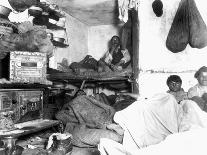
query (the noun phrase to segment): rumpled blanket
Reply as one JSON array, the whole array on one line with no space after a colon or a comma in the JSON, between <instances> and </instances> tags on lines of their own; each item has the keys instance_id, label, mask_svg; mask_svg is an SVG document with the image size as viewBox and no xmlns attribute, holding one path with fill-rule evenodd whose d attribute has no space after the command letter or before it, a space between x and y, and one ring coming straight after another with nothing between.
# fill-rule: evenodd
<instances>
[{"instance_id":1,"label":"rumpled blanket","mask_svg":"<svg viewBox=\"0 0 207 155\"><path fill-rule=\"evenodd\" d=\"M56 114L56 118L66 124L66 127L64 132L68 132L72 134L74 136L73 137L72 141L73 145L80 147L95 147L99 142L101 137L102 138L107 138L112 139L119 142L122 140L122 136L118 134L114 131L110 130L107 129L107 125L111 124L115 113L115 110L110 106L98 100L91 96L83 95L75 97L71 102L70 102L64 105L63 109Z\"/></svg>"},{"instance_id":2,"label":"rumpled blanket","mask_svg":"<svg viewBox=\"0 0 207 155\"><path fill-rule=\"evenodd\" d=\"M175 146L179 143L179 150L183 146L186 150L189 146L196 145L196 148L200 148L201 143L195 142L192 143L192 138L196 136L198 130L204 130L207 132L207 113L201 110L194 101L189 100L185 100L178 104L173 96L169 94L158 94L150 99L137 101L125 109L115 114L114 119L118 124L120 124L125 131L124 133L123 144L117 143L108 139L100 139L99 149L102 155L106 155L104 154L110 155L114 154L118 155L127 154L151 155L158 154L162 155L166 154L170 154L174 151L168 151L172 149L172 145L174 150L178 150ZM179 155L178 151L173 153ZM205 139L200 135L201 140ZM192 130L193 136L190 135ZM192 152L188 151L188 155ZM204 135L206 138L207 134Z\"/></svg>"},{"instance_id":3,"label":"rumpled blanket","mask_svg":"<svg viewBox=\"0 0 207 155\"><path fill-rule=\"evenodd\" d=\"M87 126L91 128L106 128L106 125L112 123L113 118L115 111L112 107L101 102L90 96L84 95L82 95L75 98L70 102L69 102L63 106L63 109L57 113L56 117L64 123L72 122L73 123L85 124Z\"/></svg>"}]
</instances>

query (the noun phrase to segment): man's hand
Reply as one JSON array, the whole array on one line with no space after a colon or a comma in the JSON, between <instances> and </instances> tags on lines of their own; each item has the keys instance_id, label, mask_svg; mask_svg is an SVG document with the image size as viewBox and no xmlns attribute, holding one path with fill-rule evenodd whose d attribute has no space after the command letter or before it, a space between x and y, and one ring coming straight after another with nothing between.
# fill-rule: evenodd
<instances>
[{"instance_id":1,"label":"man's hand","mask_svg":"<svg viewBox=\"0 0 207 155\"><path fill-rule=\"evenodd\" d=\"M112 45L112 46L109 52L111 54L113 54L114 51L118 50L119 46L120 45Z\"/></svg>"},{"instance_id":2,"label":"man's hand","mask_svg":"<svg viewBox=\"0 0 207 155\"><path fill-rule=\"evenodd\" d=\"M206 104L207 102L207 93L205 93L202 95L202 99L205 100Z\"/></svg>"},{"instance_id":3,"label":"man's hand","mask_svg":"<svg viewBox=\"0 0 207 155\"><path fill-rule=\"evenodd\" d=\"M122 69L122 67L121 66L113 65L111 63L111 67L113 71L121 71Z\"/></svg>"},{"instance_id":4,"label":"man's hand","mask_svg":"<svg viewBox=\"0 0 207 155\"><path fill-rule=\"evenodd\" d=\"M124 132L123 128L119 125L114 123L107 125L107 129L112 130L116 132L120 135L123 135L124 133Z\"/></svg>"},{"instance_id":5,"label":"man's hand","mask_svg":"<svg viewBox=\"0 0 207 155\"><path fill-rule=\"evenodd\" d=\"M125 61L124 60L120 60L120 62L115 65L119 66L125 63Z\"/></svg>"}]
</instances>

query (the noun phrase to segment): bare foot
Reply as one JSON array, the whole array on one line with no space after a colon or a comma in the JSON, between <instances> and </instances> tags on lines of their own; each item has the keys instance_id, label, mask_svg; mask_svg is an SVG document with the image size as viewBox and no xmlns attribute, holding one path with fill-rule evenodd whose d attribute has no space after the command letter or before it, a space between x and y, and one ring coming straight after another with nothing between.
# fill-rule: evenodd
<instances>
[{"instance_id":1,"label":"bare foot","mask_svg":"<svg viewBox=\"0 0 207 155\"><path fill-rule=\"evenodd\" d=\"M120 125L113 123L108 125L107 124L107 129L112 130L116 132L120 135L123 135L124 133L124 131Z\"/></svg>"}]
</instances>

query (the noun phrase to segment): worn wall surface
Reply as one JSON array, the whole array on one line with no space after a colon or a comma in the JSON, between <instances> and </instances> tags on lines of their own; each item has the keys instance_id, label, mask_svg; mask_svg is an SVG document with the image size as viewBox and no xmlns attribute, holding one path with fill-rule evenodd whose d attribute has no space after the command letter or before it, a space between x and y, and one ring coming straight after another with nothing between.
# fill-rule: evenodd
<instances>
[{"instance_id":1,"label":"worn wall surface","mask_svg":"<svg viewBox=\"0 0 207 155\"><path fill-rule=\"evenodd\" d=\"M55 62L56 65L57 63L62 61L62 58L67 58L69 64L73 62L78 62L84 58L88 51L88 27L84 24L78 20L67 14L66 17L66 26L65 24L67 35L64 37L67 37L68 42L69 46L66 48L59 48L57 47L54 51L54 57L51 59L55 59L50 63Z\"/></svg>"},{"instance_id":2,"label":"worn wall surface","mask_svg":"<svg viewBox=\"0 0 207 155\"><path fill-rule=\"evenodd\" d=\"M159 92L167 91L166 82L167 77L171 74L176 74L180 75L183 80L184 85L186 92L189 88L189 87L196 83L196 81L193 76L194 72L203 65L207 65L207 47L200 49L192 48L188 45L184 51L178 53L174 53L170 51L166 48L166 39L172 23L179 4L180 0L162 0L163 4L163 14L161 17L157 17L154 13L152 9L152 2L155 0L149 0L145 1L141 1L139 8L140 32L139 63L140 73L138 82L139 82L140 95L147 96ZM205 7L205 0L195 0L197 6L205 22L207 21L207 10Z\"/></svg>"},{"instance_id":3,"label":"worn wall surface","mask_svg":"<svg viewBox=\"0 0 207 155\"><path fill-rule=\"evenodd\" d=\"M102 25L98 26L92 26L89 28L88 39L88 54L92 55L95 59L99 60L108 49L108 44L110 40L113 35L119 35L120 26L110 25Z\"/></svg>"},{"instance_id":4,"label":"worn wall surface","mask_svg":"<svg viewBox=\"0 0 207 155\"><path fill-rule=\"evenodd\" d=\"M78 20L67 14L66 15L66 23L65 27L66 29L65 33L64 30L48 30L48 32L52 31L54 37L60 37L60 36L64 37L66 41L65 43L70 45L69 46L65 48L55 47L54 52L53 50L53 55L50 59L50 67L54 68L56 69L58 65L57 64L62 61L63 57L67 59L69 64L72 62L77 62L83 59L88 52L88 29L87 25L84 24ZM31 19L28 15L28 10L25 10L24 12L17 14L11 13L10 16L10 20L13 22L18 22L31 21Z\"/></svg>"}]
</instances>

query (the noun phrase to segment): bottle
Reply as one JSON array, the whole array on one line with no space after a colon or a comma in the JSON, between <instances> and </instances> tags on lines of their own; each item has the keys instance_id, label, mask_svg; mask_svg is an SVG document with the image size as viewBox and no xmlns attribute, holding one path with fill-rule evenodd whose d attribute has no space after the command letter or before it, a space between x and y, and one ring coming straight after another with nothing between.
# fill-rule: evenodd
<instances>
[{"instance_id":1,"label":"bottle","mask_svg":"<svg viewBox=\"0 0 207 155\"><path fill-rule=\"evenodd\" d=\"M3 141L4 141L4 145L6 149L5 150L6 154L9 155L14 155L12 154L15 148L16 141L17 139L13 137L5 137Z\"/></svg>"}]
</instances>

